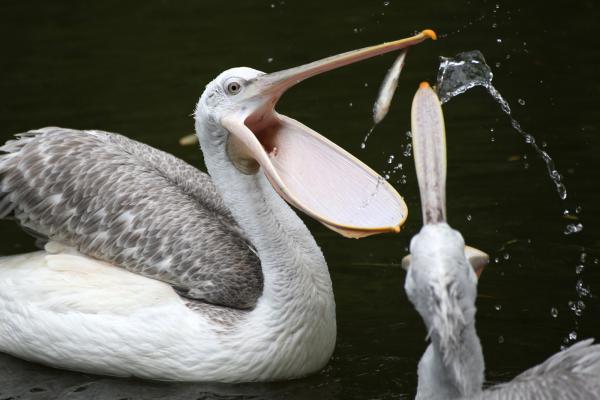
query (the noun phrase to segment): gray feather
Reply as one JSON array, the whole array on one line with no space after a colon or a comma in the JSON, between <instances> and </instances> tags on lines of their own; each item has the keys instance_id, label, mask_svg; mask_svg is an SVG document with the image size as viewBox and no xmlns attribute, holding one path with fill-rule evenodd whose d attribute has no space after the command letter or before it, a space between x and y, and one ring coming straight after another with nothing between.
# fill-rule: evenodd
<instances>
[{"instance_id":1,"label":"gray feather","mask_svg":"<svg viewBox=\"0 0 600 400\"><path fill-rule=\"evenodd\" d=\"M482 393L478 399L493 400L512 400L529 399L533 400L552 399L571 400L596 399L600 398L600 344L593 345L593 340L589 339L580 342L554 355L541 364L527 370L508 383L497 385Z\"/></svg>"},{"instance_id":2,"label":"gray feather","mask_svg":"<svg viewBox=\"0 0 600 400\"><path fill-rule=\"evenodd\" d=\"M17 135L18 139L10 141L0 148L5 154L0 155L0 217L14 216L25 229L39 236L74 246L82 253L120 266L130 271L167 282L191 298L236 308L252 308L262 292L263 278L259 260L251 245L226 207L208 175L171 155L120 135L101 131L83 131L60 128L45 128Z\"/></svg>"}]
</instances>

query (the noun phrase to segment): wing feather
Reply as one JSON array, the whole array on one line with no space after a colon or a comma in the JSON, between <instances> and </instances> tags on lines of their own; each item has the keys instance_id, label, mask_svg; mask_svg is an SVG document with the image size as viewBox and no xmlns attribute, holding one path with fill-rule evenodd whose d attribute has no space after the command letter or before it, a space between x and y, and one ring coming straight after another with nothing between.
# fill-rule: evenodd
<instances>
[{"instance_id":1,"label":"wing feather","mask_svg":"<svg viewBox=\"0 0 600 400\"><path fill-rule=\"evenodd\" d=\"M593 344L593 340L584 340L552 356L542 363L525 371L509 382L495 386L484 392L478 399L493 400L546 399L550 400L557 399L566 400L597 399L600 395L600 344Z\"/></svg>"},{"instance_id":2,"label":"wing feather","mask_svg":"<svg viewBox=\"0 0 600 400\"><path fill-rule=\"evenodd\" d=\"M23 133L0 148L5 154L0 155L0 217L14 216L23 227L39 236L73 246L82 253L120 266L130 271L170 283L191 298L236 308L252 308L261 294L263 280L260 262L251 245L229 212L208 175L171 155L120 135L101 131L83 131L52 127Z\"/></svg>"}]
</instances>

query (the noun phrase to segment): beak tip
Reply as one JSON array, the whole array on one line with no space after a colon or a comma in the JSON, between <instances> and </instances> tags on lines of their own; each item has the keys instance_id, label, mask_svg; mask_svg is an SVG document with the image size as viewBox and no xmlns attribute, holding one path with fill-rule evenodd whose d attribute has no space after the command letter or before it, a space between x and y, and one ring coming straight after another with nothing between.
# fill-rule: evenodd
<instances>
[{"instance_id":1,"label":"beak tip","mask_svg":"<svg viewBox=\"0 0 600 400\"><path fill-rule=\"evenodd\" d=\"M420 89L426 89L430 88L430 86L428 82L424 81L420 83L419 88Z\"/></svg>"},{"instance_id":2,"label":"beak tip","mask_svg":"<svg viewBox=\"0 0 600 400\"><path fill-rule=\"evenodd\" d=\"M433 40L437 40L437 35L434 30L429 29L427 29L422 31L422 34L428 37Z\"/></svg>"}]
</instances>

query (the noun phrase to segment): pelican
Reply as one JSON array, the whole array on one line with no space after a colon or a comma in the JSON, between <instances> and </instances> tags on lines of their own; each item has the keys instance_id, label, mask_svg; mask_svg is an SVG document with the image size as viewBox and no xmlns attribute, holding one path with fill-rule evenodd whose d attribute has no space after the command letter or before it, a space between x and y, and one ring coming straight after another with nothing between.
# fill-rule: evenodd
<instances>
[{"instance_id":1,"label":"pelican","mask_svg":"<svg viewBox=\"0 0 600 400\"><path fill-rule=\"evenodd\" d=\"M388 183L354 157L298 121L277 113L274 108L284 91L311 76L387 52L406 48L436 36L428 29L412 37L344 53L295 68L268 74L246 67L228 69L207 85L194 110L196 132L210 177L171 155L117 134L92 130L85 131L51 127L28 132L3 145L0 160L0 217L11 217L45 243L44 251L0 258L0 351L51 366L99 374L169 380L238 382L292 379L321 369L331 357L336 337L335 304L326 261L308 229L285 201L344 236L359 237L384 232L398 232L408 213L402 199Z\"/></svg>"},{"instance_id":2,"label":"pelican","mask_svg":"<svg viewBox=\"0 0 600 400\"><path fill-rule=\"evenodd\" d=\"M523 372L510 382L492 386L483 392L484 362L481 345L475 329L475 303L477 292L477 275L489 258L481 251L466 251L463 236L447 224L445 204L446 154L443 116L438 98L428 84L423 83L415 95L412 108L412 129L415 163L420 191L424 226L411 242L405 288L407 295L425 322L431 341L418 365L418 386L416 398L422 400L449 399L595 399L600 397L600 344L593 345L591 340L584 340L552 356L541 364Z\"/></svg>"}]
</instances>

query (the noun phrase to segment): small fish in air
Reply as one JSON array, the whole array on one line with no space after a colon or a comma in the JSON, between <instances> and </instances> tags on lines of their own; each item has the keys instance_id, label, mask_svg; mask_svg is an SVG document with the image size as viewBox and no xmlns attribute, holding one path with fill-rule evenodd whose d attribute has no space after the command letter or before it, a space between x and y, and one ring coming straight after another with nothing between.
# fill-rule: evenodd
<instances>
[{"instance_id":1,"label":"small fish in air","mask_svg":"<svg viewBox=\"0 0 600 400\"><path fill-rule=\"evenodd\" d=\"M375 125L382 121L387 114L394 94L398 84L398 80L405 63L405 58L408 50L404 50L399 55L392 66L388 71L379 90L379 94L373 108L373 118Z\"/></svg>"}]
</instances>

